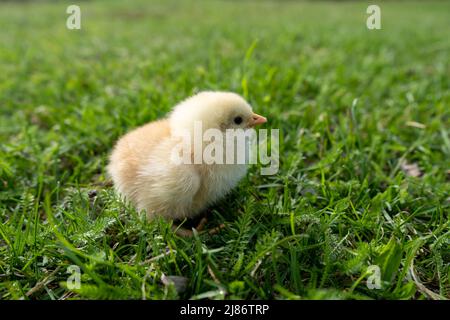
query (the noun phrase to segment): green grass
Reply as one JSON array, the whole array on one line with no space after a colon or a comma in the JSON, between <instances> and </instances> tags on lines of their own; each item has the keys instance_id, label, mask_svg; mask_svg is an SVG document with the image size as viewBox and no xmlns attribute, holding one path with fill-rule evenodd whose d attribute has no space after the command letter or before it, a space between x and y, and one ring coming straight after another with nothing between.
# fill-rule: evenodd
<instances>
[{"instance_id":1,"label":"green grass","mask_svg":"<svg viewBox=\"0 0 450 320\"><path fill-rule=\"evenodd\" d=\"M450 3L445 1L381 2L383 30L369 31L366 27L366 2L222 1L80 1L83 29L74 32L65 28L67 2L0 3L0 299L172 299L176 298L253 299L417 299L450 298L450 172L450 63ZM269 118L266 128L279 128L282 139L280 149L280 170L276 176L261 176L256 165L230 196L208 210L208 229L225 222L226 228L216 235L199 235L192 239L178 238L165 221L146 222L134 209L120 202L106 178L107 156L118 137L137 126L163 116L179 100L204 89L235 91L246 96L257 111ZM65 285L70 264L81 267L81 290L68 290ZM382 288L369 290L366 284L370 264L381 268ZM161 275L187 277L187 289L179 292L161 281ZM402 163L417 164L422 174L416 178L403 169Z\"/></svg>"}]
</instances>

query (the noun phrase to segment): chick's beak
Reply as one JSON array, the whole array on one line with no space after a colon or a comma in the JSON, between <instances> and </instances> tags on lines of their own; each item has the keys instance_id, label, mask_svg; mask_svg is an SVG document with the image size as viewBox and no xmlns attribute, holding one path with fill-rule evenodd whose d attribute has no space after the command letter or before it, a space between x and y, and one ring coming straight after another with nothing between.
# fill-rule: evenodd
<instances>
[{"instance_id":1,"label":"chick's beak","mask_svg":"<svg viewBox=\"0 0 450 320\"><path fill-rule=\"evenodd\" d=\"M249 126L252 127L256 125L266 123L267 121L268 120L264 117L255 113L253 113L251 120L250 118Z\"/></svg>"}]
</instances>

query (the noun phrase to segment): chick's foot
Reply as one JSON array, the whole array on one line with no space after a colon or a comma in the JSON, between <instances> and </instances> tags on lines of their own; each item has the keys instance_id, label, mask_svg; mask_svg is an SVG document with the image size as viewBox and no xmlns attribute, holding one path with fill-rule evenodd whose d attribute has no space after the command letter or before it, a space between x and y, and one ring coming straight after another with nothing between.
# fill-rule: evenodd
<instances>
[{"instance_id":1,"label":"chick's foot","mask_svg":"<svg viewBox=\"0 0 450 320\"><path fill-rule=\"evenodd\" d=\"M219 233L221 229L222 229L226 226L223 224L221 224L217 227L213 228L209 230L204 230L205 226L207 222L207 218L203 217L200 221L198 225L194 228L197 232L202 233L206 233L206 232L211 235L213 235ZM178 236L185 237L191 237L194 235L193 231L187 229L176 225L172 225L172 229Z\"/></svg>"}]
</instances>

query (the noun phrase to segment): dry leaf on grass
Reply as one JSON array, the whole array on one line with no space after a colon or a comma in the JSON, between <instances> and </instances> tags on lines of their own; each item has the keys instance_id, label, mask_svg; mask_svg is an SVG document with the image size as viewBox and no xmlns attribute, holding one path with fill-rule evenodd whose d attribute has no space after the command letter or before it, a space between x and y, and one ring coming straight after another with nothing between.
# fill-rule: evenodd
<instances>
[{"instance_id":1,"label":"dry leaf on grass","mask_svg":"<svg viewBox=\"0 0 450 320\"><path fill-rule=\"evenodd\" d=\"M421 129L425 129L426 127L427 126L423 124L415 121L410 121L406 122L407 127L408 126L417 128Z\"/></svg>"},{"instance_id":2,"label":"dry leaf on grass","mask_svg":"<svg viewBox=\"0 0 450 320\"><path fill-rule=\"evenodd\" d=\"M401 164L401 168L406 174L406 175L414 177L419 177L423 174L422 173L420 169L416 163L411 163L411 164L406 161L403 161Z\"/></svg>"}]
</instances>

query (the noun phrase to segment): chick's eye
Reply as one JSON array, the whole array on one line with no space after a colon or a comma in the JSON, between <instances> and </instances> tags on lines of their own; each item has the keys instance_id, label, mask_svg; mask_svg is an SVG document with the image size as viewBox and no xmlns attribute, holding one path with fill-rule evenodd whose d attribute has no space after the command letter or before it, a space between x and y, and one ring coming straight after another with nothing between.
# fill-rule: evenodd
<instances>
[{"instance_id":1,"label":"chick's eye","mask_svg":"<svg viewBox=\"0 0 450 320\"><path fill-rule=\"evenodd\" d=\"M242 123L242 117L238 116L234 118L234 123L238 125Z\"/></svg>"}]
</instances>

